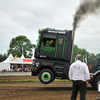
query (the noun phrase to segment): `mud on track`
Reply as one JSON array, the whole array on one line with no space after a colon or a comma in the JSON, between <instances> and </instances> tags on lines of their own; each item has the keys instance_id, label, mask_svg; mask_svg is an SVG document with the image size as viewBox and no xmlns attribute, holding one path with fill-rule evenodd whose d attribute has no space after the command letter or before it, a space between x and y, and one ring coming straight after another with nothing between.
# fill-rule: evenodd
<instances>
[{"instance_id":1,"label":"mud on track","mask_svg":"<svg viewBox=\"0 0 100 100\"><path fill-rule=\"evenodd\" d=\"M0 82L0 100L70 100L70 98L72 91L72 83L70 82L53 82L47 85L45 85L37 81L38 82ZM100 97L100 93L98 93L95 89L94 91L90 85L88 85L86 98L88 98L85 100L96 100L96 97ZM6 77L6 79L10 80L11 78L11 80L16 78L16 80L23 79L29 79L33 78L35 79L38 77L28 76L8 77L6 76L4 79L4 75L3 77L0 77L1 80L1 78L5 80ZM79 92L78 95L77 100L81 100L79 99L80 97Z\"/></svg>"}]
</instances>

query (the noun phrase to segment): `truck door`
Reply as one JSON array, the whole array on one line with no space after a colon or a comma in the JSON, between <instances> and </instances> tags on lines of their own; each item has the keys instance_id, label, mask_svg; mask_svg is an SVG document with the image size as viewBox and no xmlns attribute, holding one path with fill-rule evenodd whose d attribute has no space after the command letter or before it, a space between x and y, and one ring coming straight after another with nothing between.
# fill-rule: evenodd
<instances>
[{"instance_id":1,"label":"truck door","mask_svg":"<svg viewBox=\"0 0 100 100\"><path fill-rule=\"evenodd\" d=\"M66 39L65 35L58 35L58 38L56 44L56 48L55 57L58 59L63 59L64 57L65 47Z\"/></svg>"},{"instance_id":2,"label":"truck door","mask_svg":"<svg viewBox=\"0 0 100 100\"><path fill-rule=\"evenodd\" d=\"M56 41L56 45L55 56L56 59L61 59L61 60L70 62L71 58L72 46L72 33L71 35L72 32L71 31L66 34L59 34Z\"/></svg>"}]
</instances>

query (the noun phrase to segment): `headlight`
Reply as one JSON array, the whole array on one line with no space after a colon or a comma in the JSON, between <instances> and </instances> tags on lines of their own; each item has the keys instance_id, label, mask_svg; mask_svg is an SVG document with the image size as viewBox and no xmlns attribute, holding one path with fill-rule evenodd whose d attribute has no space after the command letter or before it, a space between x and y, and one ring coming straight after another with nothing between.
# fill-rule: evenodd
<instances>
[{"instance_id":1,"label":"headlight","mask_svg":"<svg viewBox=\"0 0 100 100\"><path fill-rule=\"evenodd\" d=\"M39 66L39 62L36 62L36 67L38 67Z\"/></svg>"},{"instance_id":2,"label":"headlight","mask_svg":"<svg viewBox=\"0 0 100 100\"><path fill-rule=\"evenodd\" d=\"M35 65L35 61L33 61L33 65Z\"/></svg>"}]
</instances>

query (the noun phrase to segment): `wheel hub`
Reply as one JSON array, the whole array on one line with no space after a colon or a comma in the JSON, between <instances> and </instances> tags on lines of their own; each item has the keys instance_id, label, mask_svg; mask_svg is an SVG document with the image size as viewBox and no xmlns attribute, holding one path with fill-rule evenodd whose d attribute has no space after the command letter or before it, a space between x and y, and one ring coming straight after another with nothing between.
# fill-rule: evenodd
<instances>
[{"instance_id":1,"label":"wheel hub","mask_svg":"<svg viewBox=\"0 0 100 100\"><path fill-rule=\"evenodd\" d=\"M45 81L49 81L51 77L49 73L48 72L44 72L42 75L42 80Z\"/></svg>"}]
</instances>

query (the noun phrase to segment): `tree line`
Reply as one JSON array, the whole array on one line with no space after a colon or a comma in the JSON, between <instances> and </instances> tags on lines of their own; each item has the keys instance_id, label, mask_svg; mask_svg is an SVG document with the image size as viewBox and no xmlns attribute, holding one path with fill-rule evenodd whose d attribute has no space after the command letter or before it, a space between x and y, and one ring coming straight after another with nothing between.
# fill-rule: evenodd
<instances>
[{"instance_id":1,"label":"tree line","mask_svg":"<svg viewBox=\"0 0 100 100\"><path fill-rule=\"evenodd\" d=\"M76 58L77 54L81 54L83 59L83 62L88 63L86 64L95 66L97 64L98 60L99 56L100 58L100 53L99 53L95 55L94 53L90 53L87 51L86 50L86 49L77 48L79 47L76 45L74 45L73 53L73 57L72 61L74 62L75 60L75 56Z\"/></svg>"},{"instance_id":2,"label":"tree line","mask_svg":"<svg viewBox=\"0 0 100 100\"><path fill-rule=\"evenodd\" d=\"M0 54L0 62L4 61L8 56L11 52L12 53L14 57L16 55L18 56L16 57L21 57L22 53L26 58L31 58L33 54L32 49L36 48L36 45L31 43L31 41L25 36L18 36L14 38L12 38L12 40L10 42L9 46L9 50L6 51L8 52L4 54ZM78 48L77 44L76 46L75 44L73 50L73 55L72 62L76 61L75 60L75 56L76 58L77 54L81 54L83 58L83 62L87 63L89 65L93 65L93 66L97 64L99 56L100 56L100 53L95 55L96 54L90 53L84 49Z\"/></svg>"}]
</instances>

